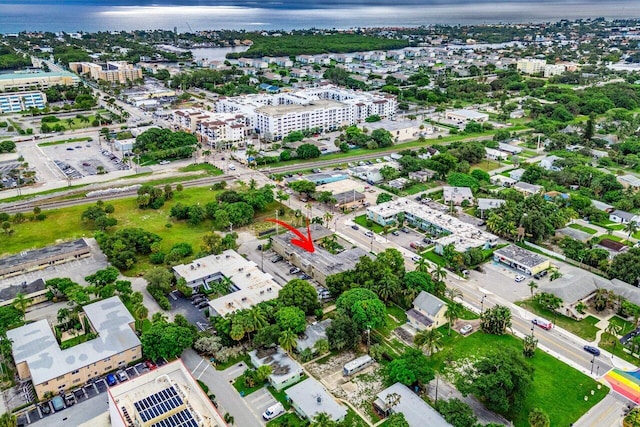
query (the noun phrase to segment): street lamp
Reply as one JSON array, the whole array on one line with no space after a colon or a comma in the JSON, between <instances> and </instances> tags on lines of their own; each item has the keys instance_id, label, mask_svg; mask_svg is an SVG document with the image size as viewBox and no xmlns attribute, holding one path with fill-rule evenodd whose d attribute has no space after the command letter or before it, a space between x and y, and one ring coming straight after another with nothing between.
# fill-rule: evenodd
<instances>
[{"instance_id":1,"label":"street lamp","mask_svg":"<svg viewBox=\"0 0 640 427\"><path fill-rule=\"evenodd\" d=\"M593 374L593 369L595 361L595 359L596 355L594 354L592 359L591 362L591 374Z\"/></svg>"},{"instance_id":2,"label":"street lamp","mask_svg":"<svg viewBox=\"0 0 640 427\"><path fill-rule=\"evenodd\" d=\"M484 301L486 297L486 295L483 295L482 299L481 300L481 314L483 313L483 309Z\"/></svg>"},{"instance_id":3,"label":"street lamp","mask_svg":"<svg viewBox=\"0 0 640 427\"><path fill-rule=\"evenodd\" d=\"M533 339L534 335L534 326L532 326L531 329L531 336Z\"/></svg>"}]
</instances>

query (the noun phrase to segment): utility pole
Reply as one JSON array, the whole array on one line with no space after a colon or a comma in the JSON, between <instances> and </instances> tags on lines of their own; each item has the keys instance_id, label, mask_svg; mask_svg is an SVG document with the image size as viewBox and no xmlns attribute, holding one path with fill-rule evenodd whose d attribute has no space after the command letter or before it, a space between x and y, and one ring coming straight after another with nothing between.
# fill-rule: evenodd
<instances>
[{"instance_id":1,"label":"utility pole","mask_svg":"<svg viewBox=\"0 0 640 427\"><path fill-rule=\"evenodd\" d=\"M276 235L279 235L279 225L276 221L276 230ZM275 211L276 220L277 222L278 220L278 218L279 212L277 208Z\"/></svg>"}]
</instances>

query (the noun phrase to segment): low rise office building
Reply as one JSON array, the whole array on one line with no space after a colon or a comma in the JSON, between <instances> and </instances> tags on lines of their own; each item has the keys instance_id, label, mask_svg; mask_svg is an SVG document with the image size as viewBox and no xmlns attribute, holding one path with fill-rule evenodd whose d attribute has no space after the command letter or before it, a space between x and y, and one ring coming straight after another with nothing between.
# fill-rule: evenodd
<instances>
[{"instance_id":1,"label":"low rise office building","mask_svg":"<svg viewBox=\"0 0 640 427\"><path fill-rule=\"evenodd\" d=\"M197 259L188 264L181 264L173 267L173 271L177 279L183 278L188 286L198 291L200 288L211 289L212 282L229 281L230 293L210 301L210 316L223 316L238 310L250 308L261 302L276 298L281 287L273 280L272 276L260 270L256 264L244 258L234 250L227 250L218 255L212 255Z\"/></svg>"},{"instance_id":2,"label":"low rise office building","mask_svg":"<svg viewBox=\"0 0 640 427\"><path fill-rule=\"evenodd\" d=\"M46 105L47 101L46 95L42 92L38 91L26 91L22 92L0 93L0 113L13 113L35 109L44 109Z\"/></svg>"},{"instance_id":3,"label":"low rise office building","mask_svg":"<svg viewBox=\"0 0 640 427\"><path fill-rule=\"evenodd\" d=\"M199 141L215 149L227 149L238 145L243 146L251 130L247 125L247 119L243 114L227 113L213 113L198 109L183 109L172 112L170 119L176 129L182 130L194 134L198 137Z\"/></svg>"},{"instance_id":4,"label":"low rise office building","mask_svg":"<svg viewBox=\"0 0 640 427\"><path fill-rule=\"evenodd\" d=\"M74 86L81 82L79 77L73 73L61 71L55 72L31 72L0 74L0 91L18 90L18 91L41 90L47 89L54 86Z\"/></svg>"},{"instance_id":5,"label":"low rise office building","mask_svg":"<svg viewBox=\"0 0 640 427\"><path fill-rule=\"evenodd\" d=\"M7 331L7 337L12 341L13 355L20 380L31 381L39 399L44 399L47 394L57 394L83 385L90 379L125 366L142 358L141 344L134 330L134 319L118 297L115 296L83 307L84 313L80 315L85 328L89 328L96 337L85 342L63 350L47 320L41 320Z\"/></svg>"}]
</instances>

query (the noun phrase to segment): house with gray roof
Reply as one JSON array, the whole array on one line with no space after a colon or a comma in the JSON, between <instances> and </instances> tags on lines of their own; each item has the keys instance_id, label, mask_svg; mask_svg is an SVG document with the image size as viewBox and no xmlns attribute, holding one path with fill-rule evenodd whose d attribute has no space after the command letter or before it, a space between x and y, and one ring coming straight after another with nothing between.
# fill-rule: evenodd
<instances>
[{"instance_id":1,"label":"house with gray roof","mask_svg":"<svg viewBox=\"0 0 640 427\"><path fill-rule=\"evenodd\" d=\"M522 168L518 168L509 172L509 177L517 181L520 181L525 171L526 170Z\"/></svg>"},{"instance_id":2,"label":"house with gray roof","mask_svg":"<svg viewBox=\"0 0 640 427\"><path fill-rule=\"evenodd\" d=\"M633 221L634 221L640 224L640 218L638 215L630 213L625 211L619 210L615 210L609 214L609 219L614 222L621 224L628 224Z\"/></svg>"},{"instance_id":3,"label":"house with gray roof","mask_svg":"<svg viewBox=\"0 0 640 427\"><path fill-rule=\"evenodd\" d=\"M373 404L375 410L380 414L384 416L388 416L394 413L402 413L409 426L410 427L451 427L451 425L433 408L406 386L398 382L378 393L377 398Z\"/></svg>"},{"instance_id":4,"label":"house with gray roof","mask_svg":"<svg viewBox=\"0 0 640 427\"><path fill-rule=\"evenodd\" d=\"M304 374L302 366L290 357L280 346L274 348L260 349L249 352L251 363L257 368L267 365L271 367L272 371L268 378L269 381L274 388L279 391L286 387L298 382Z\"/></svg>"},{"instance_id":5,"label":"house with gray roof","mask_svg":"<svg viewBox=\"0 0 640 427\"><path fill-rule=\"evenodd\" d=\"M550 259L515 245L510 245L494 251L494 261L505 264L519 271L528 275L533 275L550 267Z\"/></svg>"},{"instance_id":6,"label":"house with gray roof","mask_svg":"<svg viewBox=\"0 0 640 427\"><path fill-rule=\"evenodd\" d=\"M333 319L326 319L324 320L307 326L304 333L297 341L296 348L298 352L300 352L308 348L312 350L315 353L314 347L317 342L323 339L327 340L326 330L331 323Z\"/></svg>"},{"instance_id":7,"label":"house with gray roof","mask_svg":"<svg viewBox=\"0 0 640 427\"><path fill-rule=\"evenodd\" d=\"M292 406L298 415L304 419L312 420L318 413L326 413L333 422L343 421L348 411L334 399L332 395L328 393L321 383L315 379L311 377L287 389L285 392L291 402Z\"/></svg>"},{"instance_id":8,"label":"house with gray roof","mask_svg":"<svg viewBox=\"0 0 640 427\"><path fill-rule=\"evenodd\" d=\"M555 166L555 162L562 159L560 157L553 155L552 156L548 156L541 160L539 164L541 167L549 171L558 171L562 168L556 165Z\"/></svg>"},{"instance_id":9,"label":"house with gray roof","mask_svg":"<svg viewBox=\"0 0 640 427\"><path fill-rule=\"evenodd\" d=\"M539 185L534 184L530 184L525 182L520 181L513 185L512 189L513 188L526 196L528 196L540 193L544 191L544 187Z\"/></svg>"},{"instance_id":10,"label":"house with gray roof","mask_svg":"<svg viewBox=\"0 0 640 427\"><path fill-rule=\"evenodd\" d=\"M440 327L446 323L445 315L447 307L446 303L428 292L422 291L414 300L411 309L407 310L407 322L416 330L421 331Z\"/></svg>"},{"instance_id":11,"label":"house with gray roof","mask_svg":"<svg viewBox=\"0 0 640 427\"><path fill-rule=\"evenodd\" d=\"M502 199L498 199L478 198L477 201L477 207L481 214L481 218L485 218L486 211L497 208L503 205L506 201Z\"/></svg>"}]
</instances>

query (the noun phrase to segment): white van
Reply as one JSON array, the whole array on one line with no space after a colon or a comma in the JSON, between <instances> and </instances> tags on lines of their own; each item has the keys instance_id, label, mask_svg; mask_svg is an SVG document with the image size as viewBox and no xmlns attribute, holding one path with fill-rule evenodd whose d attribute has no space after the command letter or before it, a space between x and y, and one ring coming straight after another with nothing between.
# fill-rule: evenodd
<instances>
[{"instance_id":1,"label":"white van","mask_svg":"<svg viewBox=\"0 0 640 427\"><path fill-rule=\"evenodd\" d=\"M283 403L277 403L268 408L267 409L262 415L263 419L268 421L276 417L285 412L284 408L282 404Z\"/></svg>"},{"instance_id":2,"label":"white van","mask_svg":"<svg viewBox=\"0 0 640 427\"><path fill-rule=\"evenodd\" d=\"M235 165L233 164L229 164L228 169L232 171L235 171L236 169Z\"/></svg>"}]
</instances>

